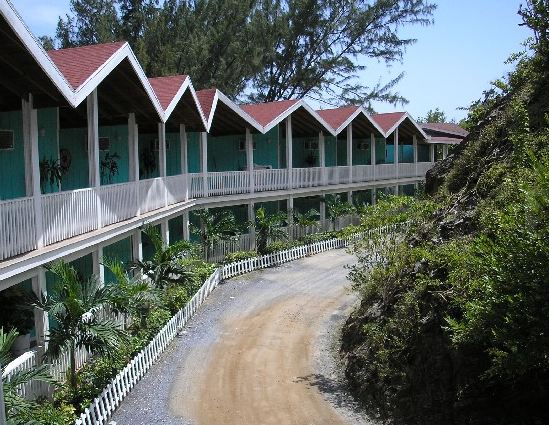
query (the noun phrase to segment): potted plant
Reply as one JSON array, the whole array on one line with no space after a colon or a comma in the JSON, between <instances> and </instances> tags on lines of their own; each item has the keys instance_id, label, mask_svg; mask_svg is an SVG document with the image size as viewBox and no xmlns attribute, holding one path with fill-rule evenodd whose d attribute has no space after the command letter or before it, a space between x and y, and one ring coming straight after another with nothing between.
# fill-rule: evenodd
<instances>
[{"instance_id":1,"label":"potted plant","mask_svg":"<svg viewBox=\"0 0 549 425\"><path fill-rule=\"evenodd\" d=\"M13 286L1 292L0 293L0 304L2 307L0 310L0 326L6 329L16 329L19 334L11 348L13 355L17 357L30 349L30 332L34 325L34 310L31 304L30 296L21 288L17 286Z\"/></svg>"}]
</instances>

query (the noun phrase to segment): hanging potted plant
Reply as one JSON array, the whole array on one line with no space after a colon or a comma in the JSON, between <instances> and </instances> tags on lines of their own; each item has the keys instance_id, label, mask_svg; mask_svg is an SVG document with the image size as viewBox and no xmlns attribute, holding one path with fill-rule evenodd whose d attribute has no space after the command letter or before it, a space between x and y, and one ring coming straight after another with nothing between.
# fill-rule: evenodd
<instances>
[{"instance_id":1,"label":"hanging potted plant","mask_svg":"<svg viewBox=\"0 0 549 425\"><path fill-rule=\"evenodd\" d=\"M0 310L0 327L7 329L16 329L19 334L11 348L13 354L16 358L30 349L30 333L34 325L34 310L31 304L30 297L23 289L17 286L13 286L1 292L0 293L0 304L2 307Z\"/></svg>"},{"instance_id":2,"label":"hanging potted plant","mask_svg":"<svg viewBox=\"0 0 549 425\"><path fill-rule=\"evenodd\" d=\"M100 170L101 180L103 184L108 183L106 184L111 184L114 176L119 173L118 161L120 157L117 153L110 154L108 151L103 158L100 163Z\"/></svg>"}]
</instances>

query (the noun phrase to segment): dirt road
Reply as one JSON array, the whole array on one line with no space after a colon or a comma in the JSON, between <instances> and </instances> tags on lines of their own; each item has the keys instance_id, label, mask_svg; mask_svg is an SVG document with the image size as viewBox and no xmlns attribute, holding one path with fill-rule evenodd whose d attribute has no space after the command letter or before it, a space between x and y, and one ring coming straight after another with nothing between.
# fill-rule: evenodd
<instances>
[{"instance_id":1,"label":"dirt road","mask_svg":"<svg viewBox=\"0 0 549 425\"><path fill-rule=\"evenodd\" d=\"M203 425L255 425L264 424L329 425L368 423L352 411L353 406L339 384L331 349L336 343L339 326L355 303L355 296L350 292L344 266L353 259L342 251L331 251L326 253L287 264L281 267L253 273L222 285L207 302L204 311L195 316L187 333L175 344L181 344L186 338L191 340L167 355L171 358L156 373L154 367L149 374L161 374L160 378L145 379L130 396L136 409L145 410L139 414L124 402L122 412L114 417L118 424L158 422ZM156 401L155 406L146 407L147 399ZM168 392L162 389L162 382L169 387Z\"/></svg>"}]
</instances>

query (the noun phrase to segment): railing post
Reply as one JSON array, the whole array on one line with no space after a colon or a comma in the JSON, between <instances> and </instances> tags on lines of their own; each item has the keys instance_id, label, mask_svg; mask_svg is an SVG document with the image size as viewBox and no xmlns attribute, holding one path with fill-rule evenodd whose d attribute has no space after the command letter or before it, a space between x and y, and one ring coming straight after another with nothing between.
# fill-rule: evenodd
<instances>
[{"instance_id":1,"label":"railing post","mask_svg":"<svg viewBox=\"0 0 549 425\"><path fill-rule=\"evenodd\" d=\"M38 137L37 110L33 108L33 99L32 94L29 94L28 101L23 99L22 104L23 135L24 143L25 171L26 195L33 198L34 217L35 221L34 226L37 248L42 248L44 245L44 231L40 179Z\"/></svg>"},{"instance_id":2,"label":"railing post","mask_svg":"<svg viewBox=\"0 0 549 425\"><path fill-rule=\"evenodd\" d=\"M352 153L353 149L353 138L352 123L350 123L347 127L347 136L346 140L347 144L347 164L349 168L349 183L352 183L353 181L352 169L353 165L353 157Z\"/></svg>"},{"instance_id":3,"label":"railing post","mask_svg":"<svg viewBox=\"0 0 549 425\"><path fill-rule=\"evenodd\" d=\"M372 131L371 135L370 146L370 162L373 167L373 180L376 180L376 140L375 135Z\"/></svg>"},{"instance_id":4,"label":"railing post","mask_svg":"<svg viewBox=\"0 0 549 425\"><path fill-rule=\"evenodd\" d=\"M207 158L207 132L200 132L200 151L201 167L201 171L203 183L203 196L208 198L208 181Z\"/></svg>"},{"instance_id":5,"label":"railing post","mask_svg":"<svg viewBox=\"0 0 549 425\"><path fill-rule=\"evenodd\" d=\"M94 189L97 203L97 228L102 228L101 209L101 203L99 189L101 185L100 177L99 154L99 133L98 104L97 87L87 96L87 114L88 148L88 162L89 186Z\"/></svg>"},{"instance_id":6,"label":"railing post","mask_svg":"<svg viewBox=\"0 0 549 425\"><path fill-rule=\"evenodd\" d=\"M292 118L290 114L286 119L286 164L288 172L288 185L287 189L293 189L292 179L293 157L293 151L292 128Z\"/></svg>"},{"instance_id":7,"label":"railing post","mask_svg":"<svg viewBox=\"0 0 549 425\"><path fill-rule=\"evenodd\" d=\"M187 145L188 145L186 129L184 124L180 124L179 132L180 146L180 160L181 170L180 168L181 174L186 175L185 182L185 200L187 201L189 198L189 185L190 183L188 177L188 162Z\"/></svg>"},{"instance_id":8,"label":"railing post","mask_svg":"<svg viewBox=\"0 0 549 425\"><path fill-rule=\"evenodd\" d=\"M319 131L319 166L321 170L321 185L326 186L327 184L326 162L325 149L325 139L323 131Z\"/></svg>"},{"instance_id":9,"label":"railing post","mask_svg":"<svg viewBox=\"0 0 549 425\"><path fill-rule=\"evenodd\" d=\"M245 133L245 145L246 153L247 169L249 177L249 193L254 193L255 189L254 188L254 161L253 144L253 140L251 132L247 126Z\"/></svg>"},{"instance_id":10,"label":"railing post","mask_svg":"<svg viewBox=\"0 0 549 425\"><path fill-rule=\"evenodd\" d=\"M416 135L413 135L413 154L414 172L414 176L417 176L418 174L418 169L417 165L418 159L418 150L417 139Z\"/></svg>"},{"instance_id":11,"label":"railing post","mask_svg":"<svg viewBox=\"0 0 549 425\"><path fill-rule=\"evenodd\" d=\"M393 138L394 142L394 156L395 172L395 176L397 180L399 177L399 128L397 127L394 132Z\"/></svg>"}]
</instances>

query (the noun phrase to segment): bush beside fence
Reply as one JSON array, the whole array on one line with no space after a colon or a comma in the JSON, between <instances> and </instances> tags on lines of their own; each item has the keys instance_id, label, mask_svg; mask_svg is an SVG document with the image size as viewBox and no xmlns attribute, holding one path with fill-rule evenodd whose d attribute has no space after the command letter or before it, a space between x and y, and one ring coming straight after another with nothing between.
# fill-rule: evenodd
<instances>
[{"instance_id":1,"label":"bush beside fence","mask_svg":"<svg viewBox=\"0 0 549 425\"><path fill-rule=\"evenodd\" d=\"M182 310L172 317L149 344L128 363L128 365L113 378L111 382L80 416L75 425L105 425L122 401L149 369L206 299L222 280L256 270L279 265L294 260L333 249L342 248L357 240L369 237L397 232L401 230L401 225L393 225L362 233L355 234L345 239L332 239L301 246L260 257L251 258L219 267L208 279Z\"/></svg>"}]
</instances>

